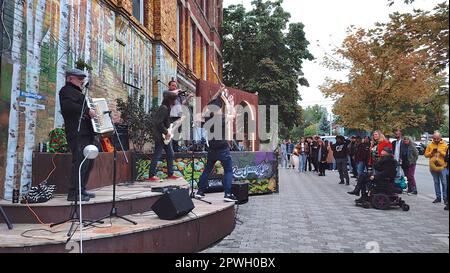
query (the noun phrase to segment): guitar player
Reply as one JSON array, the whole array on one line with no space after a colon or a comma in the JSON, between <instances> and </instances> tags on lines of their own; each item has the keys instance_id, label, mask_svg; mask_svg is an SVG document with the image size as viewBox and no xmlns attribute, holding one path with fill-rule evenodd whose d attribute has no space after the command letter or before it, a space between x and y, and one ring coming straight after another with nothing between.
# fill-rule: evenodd
<instances>
[{"instance_id":1,"label":"guitar player","mask_svg":"<svg viewBox=\"0 0 450 273\"><path fill-rule=\"evenodd\" d=\"M157 182L162 180L156 176L156 171L157 163L161 158L163 149L165 150L167 159L167 179L176 179L180 178L173 174L173 164L174 152L172 146L172 141L169 141L166 145L163 140L168 140L172 137L168 130L170 125L170 114L171 108L175 103L178 96L175 92L163 92L163 100L161 106L152 114L153 116L152 120L153 124L152 131L153 129L153 139L155 146L150 165L149 170L149 177L146 181Z\"/></svg>"}]
</instances>

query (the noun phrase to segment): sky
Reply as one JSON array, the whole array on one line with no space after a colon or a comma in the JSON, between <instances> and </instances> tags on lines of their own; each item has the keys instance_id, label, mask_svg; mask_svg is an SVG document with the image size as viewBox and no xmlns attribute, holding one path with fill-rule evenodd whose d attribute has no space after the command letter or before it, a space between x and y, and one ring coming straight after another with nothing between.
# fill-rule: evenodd
<instances>
[{"instance_id":1,"label":"sky","mask_svg":"<svg viewBox=\"0 0 450 273\"><path fill-rule=\"evenodd\" d=\"M388 0L284 0L282 5L285 11L288 11L291 15L290 23L302 22L305 26L305 31L306 37L310 44L308 48L316 59L313 61L305 61L303 71L307 80L309 81L310 87L300 87L299 90L302 100L299 104L305 107L316 104L326 107L329 112L331 112L333 101L324 97L318 87L324 83L326 77L344 80L347 74L329 70L321 65L324 56L331 54L332 49L340 45L345 37L347 28L352 25L366 29L373 28L376 22L387 22L391 13L398 11L403 13L410 12L415 8L417 9L430 10L438 4L446 0L417 0L412 4L408 5L403 3L403 0L397 0L393 6L388 7ZM251 9L251 0L223 0L223 6L226 7L233 4L243 4L247 10Z\"/></svg>"}]
</instances>

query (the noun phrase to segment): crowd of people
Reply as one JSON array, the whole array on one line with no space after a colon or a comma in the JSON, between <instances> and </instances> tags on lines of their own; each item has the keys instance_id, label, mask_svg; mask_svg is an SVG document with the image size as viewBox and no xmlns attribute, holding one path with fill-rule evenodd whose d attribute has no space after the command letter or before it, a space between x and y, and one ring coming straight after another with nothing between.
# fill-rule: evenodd
<instances>
[{"instance_id":1,"label":"crowd of people","mask_svg":"<svg viewBox=\"0 0 450 273\"><path fill-rule=\"evenodd\" d=\"M289 139L283 140L279 147L279 152L281 164L281 168L290 168L301 172L316 172L320 176L325 176L326 170L339 171L340 184L350 185L350 176L357 179L357 185L354 190L347 193L358 195L365 192L364 185L368 180L380 180L380 176L393 175L392 179L406 176L407 186L407 193L418 195L415 177L416 165L419 157L419 153L411 137L403 135L401 130L396 131L394 141L390 142L381 131L376 130L371 136L353 136L349 138L339 135L335 137L335 143L319 136L301 137L298 142L294 142ZM436 131L433 136L433 141L427 146L424 156L429 159L430 172L434 181L436 198L432 203L439 203L444 201L446 210L448 210L448 146L442 138L440 133Z\"/></svg>"}]
</instances>

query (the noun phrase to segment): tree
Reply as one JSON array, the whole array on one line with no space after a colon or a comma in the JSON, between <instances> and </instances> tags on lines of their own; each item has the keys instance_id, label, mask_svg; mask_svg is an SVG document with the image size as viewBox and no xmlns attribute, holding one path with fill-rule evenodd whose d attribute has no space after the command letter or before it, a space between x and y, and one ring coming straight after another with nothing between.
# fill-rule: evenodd
<instances>
[{"instance_id":1,"label":"tree","mask_svg":"<svg viewBox=\"0 0 450 273\"><path fill-rule=\"evenodd\" d=\"M144 148L145 144L152 141L152 130L153 126L152 121L152 112L146 112L144 105L144 96L139 94L139 90L134 90L128 97L126 102L120 98L116 99L117 109L121 113L121 118L128 127L129 138L133 145L134 151L140 153L144 152Z\"/></svg>"},{"instance_id":2,"label":"tree","mask_svg":"<svg viewBox=\"0 0 450 273\"><path fill-rule=\"evenodd\" d=\"M302 110L297 101L301 100L298 90L298 86L307 86L308 82L302 75L302 64L305 59L312 61L313 57L307 49L309 43L306 39L302 23L290 23L287 32L286 30L290 15L281 8L282 0L270 1L252 0L253 9L247 13L242 5L232 5L224 10L224 19L221 33L223 38L224 84L240 89L259 93L259 103L265 105L279 105L280 130L282 135L287 135L290 129L301 124Z\"/></svg>"},{"instance_id":3,"label":"tree","mask_svg":"<svg viewBox=\"0 0 450 273\"><path fill-rule=\"evenodd\" d=\"M328 119L327 120L327 115L322 115L322 116L318 125L318 130L320 135L328 135L330 131L330 123Z\"/></svg>"},{"instance_id":4,"label":"tree","mask_svg":"<svg viewBox=\"0 0 450 273\"><path fill-rule=\"evenodd\" d=\"M336 81L328 79L321 89L327 96L334 97L337 101L334 108L334 113L340 116L341 125L353 129L373 130L380 129L387 133L391 133L396 128L406 129L419 128L426 122L426 115L422 112L417 110L418 106L422 105L438 92L440 86L444 84L445 72L440 68L445 63L440 47L436 46L432 38L428 39L413 35L413 31L405 27L399 27L396 20L401 15L394 15L388 24L376 24L377 28L369 30L350 28L341 48L335 50L336 55L342 59L327 59L325 65L338 70L343 69L349 69L348 81ZM433 20L435 15L422 14L422 16L428 16L428 20Z\"/></svg>"},{"instance_id":5,"label":"tree","mask_svg":"<svg viewBox=\"0 0 450 273\"><path fill-rule=\"evenodd\" d=\"M306 136L310 136L317 135L318 131L317 124L312 124L310 125L304 129L304 135Z\"/></svg>"}]
</instances>

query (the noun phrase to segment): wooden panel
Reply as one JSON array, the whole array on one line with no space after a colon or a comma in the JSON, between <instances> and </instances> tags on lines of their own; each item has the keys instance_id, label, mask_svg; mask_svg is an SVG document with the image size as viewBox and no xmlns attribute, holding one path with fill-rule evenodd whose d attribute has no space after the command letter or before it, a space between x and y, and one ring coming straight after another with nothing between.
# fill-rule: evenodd
<instances>
[{"instance_id":1,"label":"wooden panel","mask_svg":"<svg viewBox=\"0 0 450 273\"><path fill-rule=\"evenodd\" d=\"M32 185L36 185L45 180L53 168L52 158L56 167L56 168L47 181L49 184L53 184L57 186L57 193L67 193L69 188L72 156L70 153L64 154L40 153L35 152L33 155ZM91 189L111 185L113 180L113 153L99 153L99 155L94 161L94 165L89 178L87 186L87 189ZM116 178L117 183L131 180L131 153L127 151L127 156L130 163L126 164L122 153L120 151L118 154Z\"/></svg>"}]
</instances>

